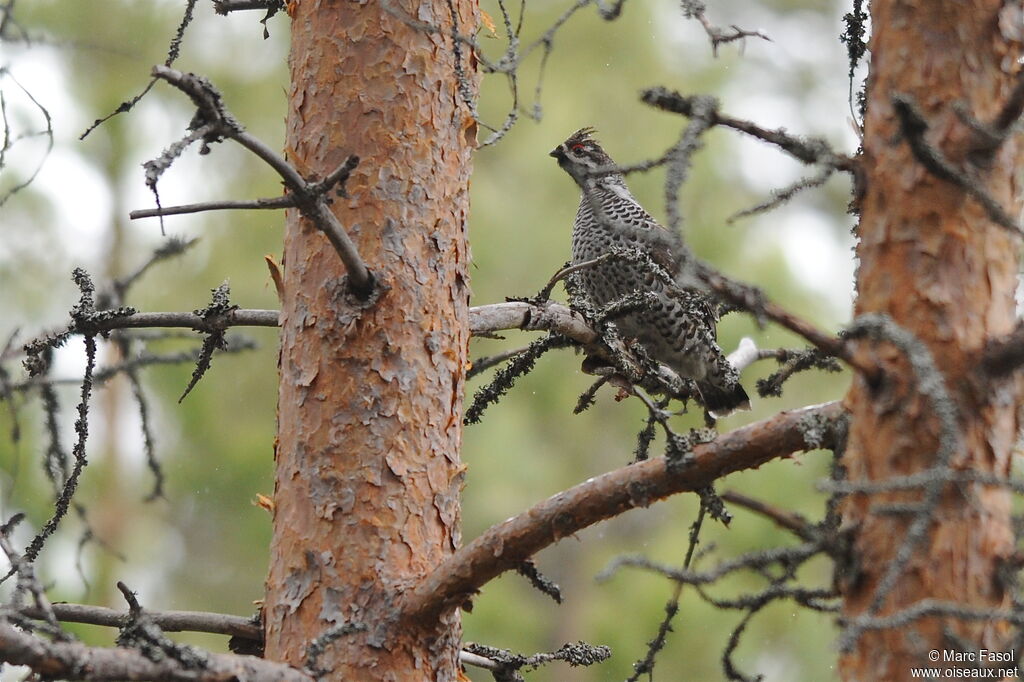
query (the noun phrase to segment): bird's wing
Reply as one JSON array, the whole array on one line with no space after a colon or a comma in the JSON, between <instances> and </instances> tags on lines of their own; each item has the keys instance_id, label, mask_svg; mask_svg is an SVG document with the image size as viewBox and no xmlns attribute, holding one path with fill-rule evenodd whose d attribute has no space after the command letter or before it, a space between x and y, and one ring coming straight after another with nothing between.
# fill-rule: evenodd
<instances>
[{"instance_id":1,"label":"bird's wing","mask_svg":"<svg viewBox=\"0 0 1024 682\"><path fill-rule=\"evenodd\" d=\"M631 201L617 202L608 208L609 216L619 224L633 228L635 237L645 245L645 250L655 263L667 271L670 276L675 278L679 271L679 265L676 248L676 241L671 232L662 226L639 204Z\"/></svg>"},{"instance_id":2,"label":"bird's wing","mask_svg":"<svg viewBox=\"0 0 1024 682\"><path fill-rule=\"evenodd\" d=\"M691 289L672 287L665 292L669 297L678 299L682 304L709 332L712 340L717 340L717 331L716 326L719 319L716 309L711 300L701 292Z\"/></svg>"},{"instance_id":3,"label":"bird's wing","mask_svg":"<svg viewBox=\"0 0 1024 682\"><path fill-rule=\"evenodd\" d=\"M604 208L608 213L610 218L639 230L649 230L654 233L663 232L667 234L667 230L663 227L638 203L627 194L628 199L611 202L605 202Z\"/></svg>"}]
</instances>

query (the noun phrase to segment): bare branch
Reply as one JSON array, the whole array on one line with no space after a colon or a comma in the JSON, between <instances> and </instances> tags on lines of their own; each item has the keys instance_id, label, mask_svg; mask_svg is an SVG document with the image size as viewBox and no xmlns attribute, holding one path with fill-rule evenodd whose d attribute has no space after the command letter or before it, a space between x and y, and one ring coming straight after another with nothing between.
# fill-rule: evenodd
<instances>
[{"instance_id":1,"label":"bare branch","mask_svg":"<svg viewBox=\"0 0 1024 682\"><path fill-rule=\"evenodd\" d=\"M764 575L765 569L773 565L788 566L797 566L805 561L822 553L822 548L819 543L813 542L791 547L773 547L768 549L755 551L725 561L706 571L695 571L662 564L642 556L621 556L614 559L596 578L600 581L606 580L625 567L635 567L658 573L671 580L691 585L702 586L712 585L724 577L743 571L753 571ZM714 600L719 603L729 604L728 608L745 608L750 605L740 605L738 600ZM754 601L761 601L772 595L762 593L755 596ZM835 596L834 592L821 593L822 597Z\"/></svg>"},{"instance_id":2,"label":"bare branch","mask_svg":"<svg viewBox=\"0 0 1024 682\"><path fill-rule=\"evenodd\" d=\"M497 372L491 382L477 390L470 405L465 410L463 424L468 425L478 423L484 412L489 406L498 402L513 386L516 380L531 371L540 357L551 350L574 346L572 341L560 335L552 333L532 342L525 351L514 356L507 365Z\"/></svg>"},{"instance_id":3,"label":"bare branch","mask_svg":"<svg viewBox=\"0 0 1024 682\"><path fill-rule=\"evenodd\" d=\"M193 19L196 0L185 0L185 7L182 18L168 47L167 55L164 63L164 67L170 67L178 57L185 32ZM95 121L80 135L79 140L83 139L98 127L115 116L132 110L135 105L145 97L158 80L154 76L147 84L143 90L129 100L123 101L113 112Z\"/></svg>"},{"instance_id":4,"label":"bare branch","mask_svg":"<svg viewBox=\"0 0 1024 682\"><path fill-rule=\"evenodd\" d=\"M498 365L506 361L515 356L527 351L530 346L509 349L493 355L481 357L472 361L472 365L466 372L466 380L470 379L493 367ZM0 381L2 381L2 376L0 376Z\"/></svg>"},{"instance_id":5,"label":"bare branch","mask_svg":"<svg viewBox=\"0 0 1024 682\"><path fill-rule=\"evenodd\" d=\"M975 483L1003 488L1024 496L1024 480L1012 477L1006 477L979 471L955 471L948 467L943 468L931 468L911 474L891 477L883 480L858 482L844 481L823 481L818 486L821 490L843 494L852 494L856 493L872 495L893 491L918 490L934 484L943 484L952 483L956 484Z\"/></svg>"},{"instance_id":6,"label":"bare branch","mask_svg":"<svg viewBox=\"0 0 1024 682\"><path fill-rule=\"evenodd\" d=\"M672 622L677 614L684 583L677 580L671 595L664 608L665 614L653 639L648 642L648 647L645 657L633 664L633 673L625 682L637 682L642 675L652 676L657 654L663 650L667 641L668 634L673 631ZM684 562L683 570L689 570L693 560L696 547L699 541L699 536L708 508L702 497L697 518L691 526L689 537L689 543Z\"/></svg>"},{"instance_id":7,"label":"bare branch","mask_svg":"<svg viewBox=\"0 0 1024 682\"><path fill-rule=\"evenodd\" d=\"M540 120L542 111L540 103L548 61L553 50L556 34L576 14L585 8L596 5L600 16L609 22L618 18L625 0L615 0L608 5L602 0L576 0L563 11L540 36L524 46L519 42L524 12L520 12L518 25L514 27L512 19L504 2L499 0L498 5L502 14L505 44L502 54L496 58L487 57L489 50L473 35L460 33L457 26L446 28L423 21L411 15L391 0L381 0L380 5L387 12L411 28L428 34L441 35L451 39L454 51L461 52L461 46L466 46L478 62L480 71L486 74L503 74L507 78L512 102L502 124L496 127L482 120L473 106L469 106L473 118L480 127L490 130L492 134L479 144L482 148L499 142L519 119L521 113L534 120ZM519 71L523 64L536 50L541 52L533 99L528 108L520 106L520 94ZM461 90L466 82L465 68L456 67L454 75Z\"/></svg>"},{"instance_id":8,"label":"bare branch","mask_svg":"<svg viewBox=\"0 0 1024 682\"><path fill-rule=\"evenodd\" d=\"M490 333L504 330L519 329L529 331L549 331L556 332L582 344L589 344L597 341L598 335L583 319L581 315L560 304L552 303L541 305L534 305L523 302L509 302L472 307L469 312L471 333L475 334Z\"/></svg>"},{"instance_id":9,"label":"bare branch","mask_svg":"<svg viewBox=\"0 0 1024 682\"><path fill-rule=\"evenodd\" d=\"M154 611L147 610L146 614L164 631L184 631L203 632L240 637L258 641L262 640L262 626L251 618L218 613L194 611ZM129 612L104 607L78 604L58 603L52 605L52 611L58 621L80 623L119 628L124 626L130 619ZM29 618L39 619L45 616L41 609L25 607L19 610L20 614Z\"/></svg>"},{"instance_id":10,"label":"bare branch","mask_svg":"<svg viewBox=\"0 0 1024 682\"><path fill-rule=\"evenodd\" d=\"M497 671L503 668L501 664L490 658L464 650L461 650L459 658L461 665L468 665L492 671Z\"/></svg>"},{"instance_id":11,"label":"bare branch","mask_svg":"<svg viewBox=\"0 0 1024 682\"><path fill-rule=\"evenodd\" d=\"M51 642L21 631L0 615L0 659L9 664L27 666L44 677L70 680L111 681L134 680L162 680L172 682L221 682L225 680L278 680L282 682L314 682L312 678L305 673L284 664L248 656L225 654L209 654L206 658L206 667L201 669L191 668L169 656L157 661L151 660L136 649L91 647L75 642Z\"/></svg>"},{"instance_id":12,"label":"bare branch","mask_svg":"<svg viewBox=\"0 0 1024 682\"><path fill-rule=\"evenodd\" d=\"M770 460L806 449L827 446L827 442L808 442L805 426L809 418L832 423L842 415L843 407L834 402L782 413L726 434L711 442L695 446L687 465L674 471L665 458L646 460L589 480L536 505L529 510L492 528L451 556L405 596L401 611L407 619L435 618L442 610L457 607L463 600L502 572L516 568L522 561L555 542L584 528L633 508L645 506L678 492L699 490L726 474L759 466Z\"/></svg>"},{"instance_id":13,"label":"bare branch","mask_svg":"<svg viewBox=\"0 0 1024 682\"><path fill-rule=\"evenodd\" d=\"M844 339L828 334L776 304L764 299L763 293L756 288L731 280L706 264L698 262L695 265L699 276L713 291L725 301L754 314L771 320L804 338L827 355L839 358L869 378L877 374L877 368L855 355Z\"/></svg>"},{"instance_id":14,"label":"bare branch","mask_svg":"<svg viewBox=\"0 0 1024 682\"><path fill-rule=\"evenodd\" d=\"M728 32L710 22L705 15L706 5L698 0L681 0L681 7L685 17L695 19L702 25L711 42L713 55L717 57L719 45L744 40L749 37L756 37L771 42L770 38L758 31L752 31L741 29L734 25L730 27L731 31Z\"/></svg>"},{"instance_id":15,"label":"bare branch","mask_svg":"<svg viewBox=\"0 0 1024 682\"><path fill-rule=\"evenodd\" d=\"M956 602L948 602L932 599L924 599L906 608L883 616L863 616L856 618L856 624L859 628L867 630L890 629L902 627L929 616L946 616L968 621L983 621L993 623L1002 622L1011 623L1019 626L1024 625L1024 612L1017 610L1004 610L978 607Z\"/></svg>"},{"instance_id":16,"label":"bare branch","mask_svg":"<svg viewBox=\"0 0 1024 682\"><path fill-rule=\"evenodd\" d=\"M679 213L679 192L692 164L691 159L703 144L701 136L712 127L715 114L718 108L718 100L709 96L700 96L693 99L693 115L683 131L679 139L666 153L664 157L668 166L665 181L665 203L670 231L681 236L681 217Z\"/></svg>"},{"instance_id":17,"label":"bare branch","mask_svg":"<svg viewBox=\"0 0 1024 682\"><path fill-rule=\"evenodd\" d=\"M214 8L217 14L226 15L231 12L239 11L254 10L279 11L284 9L284 0L214 0Z\"/></svg>"},{"instance_id":18,"label":"bare branch","mask_svg":"<svg viewBox=\"0 0 1024 682\"><path fill-rule=\"evenodd\" d=\"M230 636L255 642L262 646L263 640L263 629L257 619L218 613L194 611L156 611L146 610L147 617L164 631L173 632L203 632ZM97 606L66 603L50 604L50 610L58 621L80 623L117 628L123 628L130 620L131 616L129 612ZM463 649L460 653L460 663L493 670L500 666L497 662ZM16 613L29 619L43 620L47 618L47 614L42 607L30 606L21 608Z\"/></svg>"},{"instance_id":19,"label":"bare branch","mask_svg":"<svg viewBox=\"0 0 1024 682\"><path fill-rule=\"evenodd\" d=\"M815 348L795 349L778 348L758 351L758 359L773 358L781 365L779 369L766 377L757 379L756 388L759 395L763 397L781 397L784 383L797 373L811 369L817 369L827 372L841 372L841 367L837 359Z\"/></svg>"},{"instance_id":20,"label":"bare branch","mask_svg":"<svg viewBox=\"0 0 1024 682\"><path fill-rule=\"evenodd\" d=\"M730 224L743 218L770 211L787 202L798 193L806 189L816 188L822 186L829 180L836 170L834 166L826 165L816 175L802 178L784 188L772 191L770 198L752 207L747 208L734 213L725 220Z\"/></svg>"},{"instance_id":21,"label":"bare branch","mask_svg":"<svg viewBox=\"0 0 1024 682\"><path fill-rule=\"evenodd\" d=\"M193 313L160 312L138 313L102 324L108 328L184 327L202 331L209 331L215 329L215 325ZM215 324L223 327L244 326L277 327L279 312L275 310L245 309L238 309L227 312Z\"/></svg>"},{"instance_id":22,"label":"bare branch","mask_svg":"<svg viewBox=\"0 0 1024 682\"><path fill-rule=\"evenodd\" d=\"M732 491L726 491L720 495L724 501L740 506L766 517L781 527L791 531L804 540L813 541L816 535L814 527L805 517L798 513L776 507L738 492Z\"/></svg>"},{"instance_id":23,"label":"bare branch","mask_svg":"<svg viewBox=\"0 0 1024 682\"><path fill-rule=\"evenodd\" d=\"M94 385L103 386L113 378L121 374L128 375L130 382L132 376L137 376L137 370L151 366L193 363L198 361L200 349L195 348L176 353L158 354L142 352L122 362L98 368L93 375ZM39 388L46 402L47 389L63 385L72 385L77 386L81 384L81 378L65 377L37 376L15 383L9 384L7 388L12 392L24 392ZM236 352L253 350L258 346L250 340L240 336L232 336L229 345L223 352ZM189 335L168 334L157 338L193 338ZM123 337L113 340L119 344L129 340L134 341L140 337L134 335L129 339ZM0 397L6 397L1 391ZM48 428L51 433L54 429Z\"/></svg>"},{"instance_id":24,"label":"bare branch","mask_svg":"<svg viewBox=\"0 0 1024 682\"><path fill-rule=\"evenodd\" d=\"M824 163L844 172L855 173L858 165L855 160L847 156L835 153L823 140L811 138L802 138L791 135L782 129L769 130L747 121L722 114L716 110L712 110L707 113L710 126L723 126L728 127L775 145L795 158L807 164ZM642 92L642 101L663 110L681 114L691 117L695 115L695 106L700 98L685 96L662 87L655 87Z\"/></svg>"},{"instance_id":25,"label":"bare branch","mask_svg":"<svg viewBox=\"0 0 1024 682\"><path fill-rule=\"evenodd\" d=\"M533 305L525 302L513 302L478 306L470 309L471 333L481 335L506 330L519 329L527 331L554 331L582 344L593 343L598 335L590 328L579 314L560 304ZM101 319L91 322L89 333L103 333L120 329L161 328L183 328L206 332L240 326L275 327L279 326L279 311L262 309L236 309L225 313L213 321L191 312L140 312ZM82 333L74 326L69 333Z\"/></svg>"},{"instance_id":26,"label":"bare branch","mask_svg":"<svg viewBox=\"0 0 1024 682\"><path fill-rule=\"evenodd\" d=\"M102 290L98 297L98 307L103 308L112 307L107 305L112 298L114 305L122 305L129 289L136 282L153 266L162 261L182 254L198 242L198 238L186 239L171 237L163 242L153 252L149 258L128 275L115 279L110 286L111 291Z\"/></svg>"},{"instance_id":27,"label":"bare branch","mask_svg":"<svg viewBox=\"0 0 1024 682\"><path fill-rule=\"evenodd\" d=\"M244 131L224 107L220 95L207 80L193 74L186 74L162 65L156 65L152 72L154 77L164 80L188 95L199 109L204 122L212 130L205 137L233 139L269 165L282 179L295 198L295 204L306 218L327 237L345 265L352 290L362 299L369 298L374 288L373 277L344 228L329 207L324 195L334 185L344 181L358 162L358 157L350 156L321 183L308 183L291 164L261 141Z\"/></svg>"},{"instance_id":28,"label":"bare branch","mask_svg":"<svg viewBox=\"0 0 1024 682\"><path fill-rule=\"evenodd\" d=\"M15 526L24 518L24 514L18 513L13 516L0 527L0 548L6 556L11 566L11 570L19 576L11 598L11 603L20 607L26 595L31 597L34 608L39 614L39 619L46 623L48 631L64 642L71 638L60 629L58 621L43 587L36 577L34 567L30 559L23 557L14 549L9 537Z\"/></svg>"},{"instance_id":29,"label":"bare branch","mask_svg":"<svg viewBox=\"0 0 1024 682\"><path fill-rule=\"evenodd\" d=\"M49 112L10 72L6 66L0 68L0 79L6 78L12 81L31 103L42 117L46 126L41 130L23 134L16 137L12 135L5 102L0 91L0 112L4 130L3 140L0 144L0 170L6 165L6 155L17 141L32 137L41 136L46 138L46 148L34 170L23 180L6 190L0 197L0 208L4 205L11 197L31 184L41 171L54 146L53 122ZM3 17L4 23L11 17L9 8Z\"/></svg>"},{"instance_id":30,"label":"bare branch","mask_svg":"<svg viewBox=\"0 0 1024 682\"><path fill-rule=\"evenodd\" d=\"M540 303L549 299L556 284L576 272L587 269L612 258L615 255L611 253L606 253L596 258L580 262L575 264L567 263L558 271L553 275L545 286L534 299Z\"/></svg>"},{"instance_id":31,"label":"bare branch","mask_svg":"<svg viewBox=\"0 0 1024 682\"><path fill-rule=\"evenodd\" d=\"M158 328L187 328L202 332L209 332L236 326L278 327L279 312L275 310L247 309L235 309L227 312L215 320L205 318L192 312L144 312L112 318L96 322L96 328L100 333L117 329Z\"/></svg>"},{"instance_id":32,"label":"bare branch","mask_svg":"<svg viewBox=\"0 0 1024 682\"><path fill-rule=\"evenodd\" d=\"M523 302L507 302L470 307L469 313L471 332L478 336L507 330L542 331L556 332L582 344L589 344L597 341L598 335L584 320L582 316L564 305L551 302L539 305ZM212 324L193 312L140 312L96 322L96 331L103 332L119 329L158 328L185 328L208 332L214 328ZM236 309L225 314L217 322L217 326L228 327L244 326L267 327L278 327L279 311L262 309ZM770 319L786 321L781 325L801 335L806 332L817 338L822 345L835 349L841 346L841 340L826 335L800 320L779 314L775 307L768 307Z\"/></svg>"},{"instance_id":33,"label":"bare branch","mask_svg":"<svg viewBox=\"0 0 1024 682\"><path fill-rule=\"evenodd\" d=\"M586 346L598 343L599 336L578 313L563 305L549 301L539 304L520 301L473 306L469 311L471 334L483 336L505 330L544 331L554 332ZM238 326L277 327L279 314L276 310L239 309L229 311L211 321L191 312L141 312L110 317L90 322L89 333L103 333L118 329L157 328L187 328L206 333ZM858 365L842 339L826 334L774 304L760 300L758 292L737 284L716 273L709 282L714 290L726 300L749 308L803 336L827 353L840 357L862 372L874 373L875 367ZM763 355L747 358L745 352L729 359L740 369ZM69 333L82 333L78 329L72 328Z\"/></svg>"},{"instance_id":34,"label":"bare branch","mask_svg":"<svg viewBox=\"0 0 1024 682\"><path fill-rule=\"evenodd\" d=\"M296 206L296 197L287 195L282 197L264 198L249 200L230 200L206 202L153 209L144 209L134 210L129 213L129 218L133 220L154 217L187 214L209 211L221 210L281 209Z\"/></svg>"}]
</instances>

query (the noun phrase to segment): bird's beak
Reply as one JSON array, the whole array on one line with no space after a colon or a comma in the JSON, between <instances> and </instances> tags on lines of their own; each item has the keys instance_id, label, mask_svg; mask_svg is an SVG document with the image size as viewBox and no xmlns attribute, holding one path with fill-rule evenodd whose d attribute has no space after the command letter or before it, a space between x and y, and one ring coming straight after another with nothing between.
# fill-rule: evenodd
<instances>
[{"instance_id":1,"label":"bird's beak","mask_svg":"<svg viewBox=\"0 0 1024 682\"><path fill-rule=\"evenodd\" d=\"M548 155L556 159L560 159L564 157L564 155L560 147L556 147L556 148L552 150Z\"/></svg>"}]
</instances>

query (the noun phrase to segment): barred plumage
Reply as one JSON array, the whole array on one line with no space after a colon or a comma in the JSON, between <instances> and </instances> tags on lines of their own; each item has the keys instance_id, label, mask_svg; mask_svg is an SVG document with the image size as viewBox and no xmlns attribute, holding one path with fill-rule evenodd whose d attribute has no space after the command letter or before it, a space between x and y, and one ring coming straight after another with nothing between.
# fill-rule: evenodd
<instances>
[{"instance_id":1,"label":"barred plumage","mask_svg":"<svg viewBox=\"0 0 1024 682\"><path fill-rule=\"evenodd\" d=\"M599 308L635 291L656 293L656 302L650 307L615 320L623 336L636 338L652 357L696 384L705 407L715 416L722 416L738 409L749 409L749 398L739 382L736 370L730 365L716 342L716 314L704 293L665 282L647 266L617 258L580 270L579 277L584 293L593 305ZM592 260L615 249L634 249L648 256L672 278L680 277L680 265L674 236L647 213L630 192L621 173L614 171L614 163L592 136L593 130L588 128L576 132L550 153L581 188L582 196L572 234L572 258L574 265Z\"/></svg>"}]
</instances>

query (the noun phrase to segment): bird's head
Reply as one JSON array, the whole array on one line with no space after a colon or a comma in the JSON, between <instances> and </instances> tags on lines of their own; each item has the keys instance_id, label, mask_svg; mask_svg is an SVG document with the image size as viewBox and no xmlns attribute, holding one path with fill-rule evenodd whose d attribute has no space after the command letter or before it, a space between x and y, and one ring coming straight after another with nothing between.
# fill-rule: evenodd
<instances>
[{"instance_id":1,"label":"bird's head","mask_svg":"<svg viewBox=\"0 0 1024 682\"><path fill-rule=\"evenodd\" d=\"M583 128L574 133L566 140L549 153L557 160L559 166L569 174L581 187L585 187L588 181L592 182L599 177L591 174L598 169L615 165L613 161L593 137L594 128Z\"/></svg>"}]
</instances>

